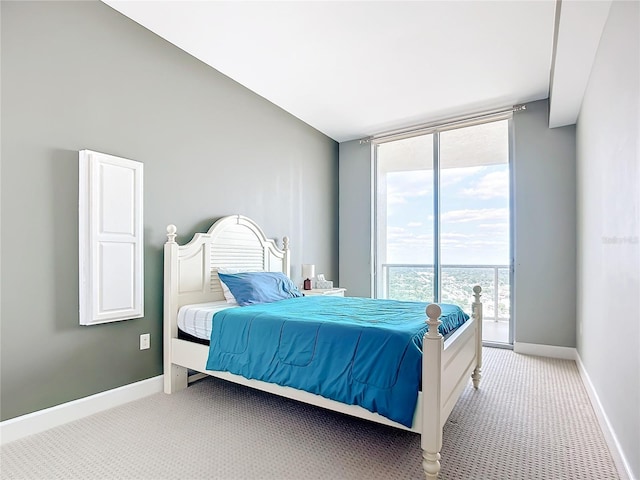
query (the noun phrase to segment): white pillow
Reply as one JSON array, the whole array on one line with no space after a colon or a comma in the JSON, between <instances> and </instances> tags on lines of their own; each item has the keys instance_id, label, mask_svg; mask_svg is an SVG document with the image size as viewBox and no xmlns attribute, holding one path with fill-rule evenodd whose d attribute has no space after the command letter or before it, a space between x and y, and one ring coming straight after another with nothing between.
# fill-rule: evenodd
<instances>
[{"instance_id":1,"label":"white pillow","mask_svg":"<svg viewBox=\"0 0 640 480\"><path fill-rule=\"evenodd\" d=\"M220 282L224 296L228 304L237 304L237 302L235 298L231 292L226 284L221 280L220 281Z\"/></svg>"},{"instance_id":2,"label":"white pillow","mask_svg":"<svg viewBox=\"0 0 640 480\"><path fill-rule=\"evenodd\" d=\"M229 304L238 304L234 296L231 292L226 284L220 279L220 282L224 297ZM237 268L223 267L219 267L215 269L217 273L229 274L240 273L248 270Z\"/></svg>"}]
</instances>

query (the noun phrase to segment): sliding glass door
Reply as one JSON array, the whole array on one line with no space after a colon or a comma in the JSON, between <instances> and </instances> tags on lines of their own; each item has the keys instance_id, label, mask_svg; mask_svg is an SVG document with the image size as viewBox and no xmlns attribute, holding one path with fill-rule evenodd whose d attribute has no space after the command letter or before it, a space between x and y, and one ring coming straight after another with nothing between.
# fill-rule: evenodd
<instances>
[{"instance_id":1,"label":"sliding glass door","mask_svg":"<svg viewBox=\"0 0 640 480\"><path fill-rule=\"evenodd\" d=\"M476 284L482 285L485 321L483 336L486 342L511 343L511 292L509 119L456 129L436 130L416 136L380 143L375 146L376 179L375 212L375 283L377 298L453 303L469 310L471 287Z\"/></svg>"},{"instance_id":2,"label":"sliding glass door","mask_svg":"<svg viewBox=\"0 0 640 480\"><path fill-rule=\"evenodd\" d=\"M433 135L423 135L383 144L377 146L376 177L376 214L375 223L377 232L376 241L376 297L392 299L434 301L434 226Z\"/></svg>"}]
</instances>

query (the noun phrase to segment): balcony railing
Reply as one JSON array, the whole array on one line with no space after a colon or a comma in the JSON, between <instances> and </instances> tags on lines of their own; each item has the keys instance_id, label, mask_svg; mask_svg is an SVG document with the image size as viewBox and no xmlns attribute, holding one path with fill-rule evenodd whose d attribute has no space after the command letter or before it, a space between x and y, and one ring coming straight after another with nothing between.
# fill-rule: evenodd
<instances>
[{"instance_id":1,"label":"balcony railing","mask_svg":"<svg viewBox=\"0 0 640 480\"><path fill-rule=\"evenodd\" d=\"M480 284L483 289L483 312L485 320L508 321L510 317L510 298L509 265L441 265L441 302L446 303L452 303L457 304L464 308L469 306L472 285ZM382 264L382 289L378 291L383 293L384 297L402 300L432 301L434 293L434 264Z\"/></svg>"}]
</instances>

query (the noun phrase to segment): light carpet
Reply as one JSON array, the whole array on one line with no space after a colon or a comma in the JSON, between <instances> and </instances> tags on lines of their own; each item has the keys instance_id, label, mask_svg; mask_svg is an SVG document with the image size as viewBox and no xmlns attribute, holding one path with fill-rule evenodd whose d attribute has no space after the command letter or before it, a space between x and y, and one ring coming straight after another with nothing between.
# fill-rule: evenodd
<instances>
[{"instance_id":1,"label":"light carpet","mask_svg":"<svg viewBox=\"0 0 640 480\"><path fill-rule=\"evenodd\" d=\"M423 479L419 435L353 418L215 379L209 377L174 395L157 394L5 445L1 450L1 478L9 479ZM484 348L483 376L479 391L467 387L445 426L440 479L494 479L613 480L619 477L574 362L514 354L508 350Z\"/></svg>"}]
</instances>

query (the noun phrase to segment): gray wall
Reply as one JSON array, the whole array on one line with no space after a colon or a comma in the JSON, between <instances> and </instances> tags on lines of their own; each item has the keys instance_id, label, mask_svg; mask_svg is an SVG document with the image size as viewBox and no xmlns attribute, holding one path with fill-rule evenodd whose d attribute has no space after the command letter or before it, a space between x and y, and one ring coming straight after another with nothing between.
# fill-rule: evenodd
<instances>
[{"instance_id":1,"label":"gray wall","mask_svg":"<svg viewBox=\"0 0 640 480\"><path fill-rule=\"evenodd\" d=\"M162 252L166 224L176 223L181 243L222 216L239 212L256 220L270 237L291 237L293 278L299 278L301 263L315 263L318 270L337 282L337 206L338 146L335 142L148 31L100 2L2 2L2 58L1 297L1 416L3 420L161 374ZM89 327L78 326L78 150L87 148L140 161L145 164L145 318ZM151 350L138 350L139 334L151 332Z\"/></svg>"},{"instance_id":2,"label":"gray wall","mask_svg":"<svg viewBox=\"0 0 640 480\"><path fill-rule=\"evenodd\" d=\"M515 216L514 234L515 274L514 282L515 310L515 338L517 342L574 347L575 343L575 245L576 239L575 216L575 126L548 129L548 101L543 100L528 104L526 111L515 114L513 120L514 138L513 185ZM370 145L355 141L340 144L340 270L341 286L346 287L350 295L371 296L371 173Z\"/></svg>"},{"instance_id":3,"label":"gray wall","mask_svg":"<svg viewBox=\"0 0 640 480\"><path fill-rule=\"evenodd\" d=\"M340 164L339 169L339 260L340 286L347 289L346 296L372 297L372 173L371 147L368 143L360 144L358 140L341 143L339 147Z\"/></svg>"},{"instance_id":4,"label":"gray wall","mask_svg":"<svg viewBox=\"0 0 640 480\"><path fill-rule=\"evenodd\" d=\"M640 4L636 2L613 2L601 39L577 123L578 201L578 321L577 345L579 355L635 479L640 478L640 82Z\"/></svg>"},{"instance_id":5,"label":"gray wall","mask_svg":"<svg viewBox=\"0 0 640 480\"><path fill-rule=\"evenodd\" d=\"M515 261L514 284L514 301L515 342L571 347L575 347L576 289L576 207L575 126L548 129L548 100L527 103L527 110L514 114L513 122L514 136L513 182L514 254Z\"/></svg>"}]
</instances>

